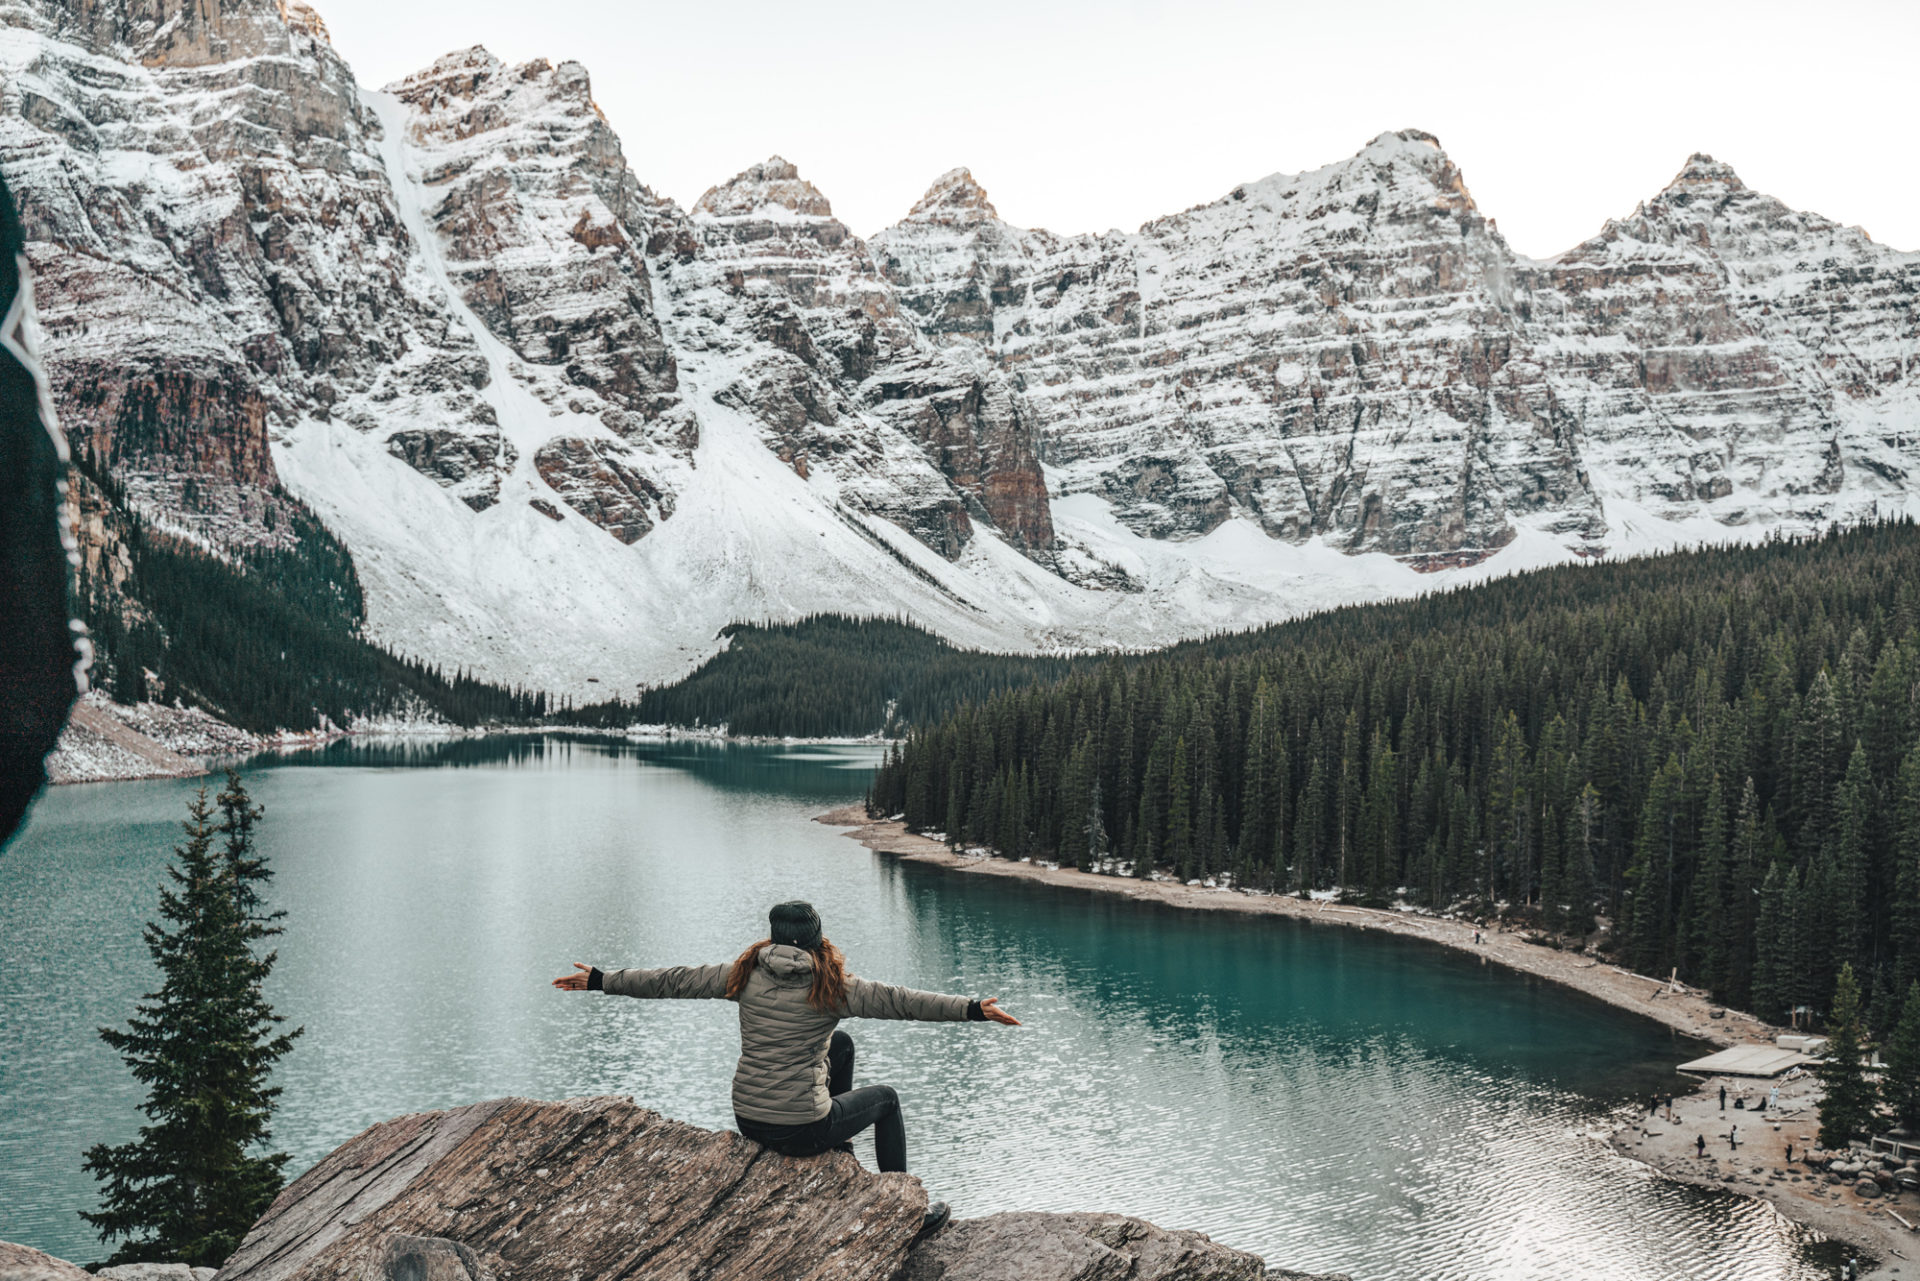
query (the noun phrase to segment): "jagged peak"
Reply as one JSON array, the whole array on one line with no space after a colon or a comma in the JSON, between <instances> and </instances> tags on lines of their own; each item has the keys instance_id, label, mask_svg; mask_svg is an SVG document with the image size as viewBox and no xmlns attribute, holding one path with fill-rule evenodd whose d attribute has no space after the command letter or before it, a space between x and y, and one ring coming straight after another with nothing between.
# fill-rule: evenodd
<instances>
[{"instance_id":1,"label":"jagged peak","mask_svg":"<svg viewBox=\"0 0 1920 1281\"><path fill-rule=\"evenodd\" d=\"M1476 207L1462 176L1434 134L1411 128L1381 132L1350 158L1297 174L1278 173L1234 189L1220 204L1237 203L1255 192L1274 202L1292 200L1302 191L1321 192L1328 187L1350 191L1384 185L1399 187L1401 199L1430 200L1435 208L1472 212ZM1414 182L1396 184L1392 176L1397 171L1410 178L1409 169L1433 188L1430 197Z\"/></svg>"},{"instance_id":2,"label":"jagged peak","mask_svg":"<svg viewBox=\"0 0 1920 1281\"><path fill-rule=\"evenodd\" d=\"M1723 188L1730 192L1747 190L1732 167L1703 152L1697 152L1689 156L1685 164L1665 190L1683 189L1688 190L1713 187Z\"/></svg>"},{"instance_id":3,"label":"jagged peak","mask_svg":"<svg viewBox=\"0 0 1920 1281\"><path fill-rule=\"evenodd\" d=\"M694 213L720 217L751 215L772 205L803 216L832 217L830 202L817 188L800 176L796 166L776 154L736 175L726 182L708 189L694 206Z\"/></svg>"},{"instance_id":4,"label":"jagged peak","mask_svg":"<svg viewBox=\"0 0 1920 1281\"><path fill-rule=\"evenodd\" d=\"M280 10L282 19L289 28L304 32L331 45L330 33L318 12L302 0L280 0Z\"/></svg>"},{"instance_id":5,"label":"jagged peak","mask_svg":"<svg viewBox=\"0 0 1920 1281\"><path fill-rule=\"evenodd\" d=\"M482 45L477 44L443 54L428 66L384 87L383 92L405 96L426 86L456 84L463 85L469 91L481 81L504 69L505 64Z\"/></svg>"},{"instance_id":6,"label":"jagged peak","mask_svg":"<svg viewBox=\"0 0 1920 1281\"><path fill-rule=\"evenodd\" d=\"M1444 147L1436 136L1423 130L1409 128L1397 130L1384 131L1369 142L1358 155L1363 156L1373 155L1380 156L1404 152L1419 158L1432 154L1445 155Z\"/></svg>"},{"instance_id":7,"label":"jagged peak","mask_svg":"<svg viewBox=\"0 0 1920 1281\"><path fill-rule=\"evenodd\" d=\"M967 167L956 167L939 176L909 212L906 221L958 225L997 220L998 215L985 190L973 177Z\"/></svg>"}]
</instances>

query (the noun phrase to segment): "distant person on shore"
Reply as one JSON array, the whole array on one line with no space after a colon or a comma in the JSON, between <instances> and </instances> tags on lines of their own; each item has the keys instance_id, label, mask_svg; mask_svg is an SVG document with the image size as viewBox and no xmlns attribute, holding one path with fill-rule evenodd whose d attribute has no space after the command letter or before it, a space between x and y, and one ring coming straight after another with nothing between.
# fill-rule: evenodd
<instances>
[{"instance_id":1,"label":"distant person on shore","mask_svg":"<svg viewBox=\"0 0 1920 1281\"><path fill-rule=\"evenodd\" d=\"M1722 1112L1726 1111L1727 1096L1728 1092L1724 1082L1719 1089L1719 1105Z\"/></svg>"},{"instance_id":2,"label":"distant person on shore","mask_svg":"<svg viewBox=\"0 0 1920 1281\"><path fill-rule=\"evenodd\" d=\"M1737 1136L1738 1126L1736 1124L1731 1127L1729 1134L1730 1148L1737 1149L1738 1143Z\"/></svg>"},{"instance_id":3,"label":"distant person on shore","mask_svg":"<svg viewBox=\"0 0 1920 1281\"><path fill-rule=\"evenodd\" d=\"M907 1170L905 1129L898 1094L888 1085L853 1088L854 1043L837 1025L844 1018L993 1022L1018 1027L1018 1020L997 1008L996 998L975 999L930 993L867 981L848 974L841 952L824 936L818 912L806 902L787 902L770 911L770 937L754 943L729 964L607 971L582 963L552 983L563 992L598 991L647 999L727 999L739 1005L741 1053L733 1080L732 1101L739 1130L746 1137L791 1157L808 1157L837 1149L851 1151L850 1139L873 1126L877 1160L883 1173ZM940 1229L950 1214L945 1202L933 1202L927 1209L922 1236Z\"/></svg>"},{"instance_id":4,"label":"distant person on shore","mask_svg":"<svg viewBox=\"0 0 1920 1281\"><path fill-rule=\"evenodd\" d=\"M1706 1152L1706 1140L1703 1134L1696 1136L1696 1141L1697 1157L1704 1159Z\"/></svg>"}]
</instances>

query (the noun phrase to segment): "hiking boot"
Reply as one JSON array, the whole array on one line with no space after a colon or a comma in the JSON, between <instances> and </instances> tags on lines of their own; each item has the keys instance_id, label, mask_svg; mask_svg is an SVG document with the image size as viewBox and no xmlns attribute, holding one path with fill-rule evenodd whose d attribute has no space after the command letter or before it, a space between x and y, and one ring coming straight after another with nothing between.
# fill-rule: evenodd
<instances>
[{"instance_id":1,"label":"hiking boot","mask_svg":"<svg viewBox=\"0 0 1920 1281\"><path fill-rule=\"evenodd\" d=\"M854 1155L854 1145L849 1141L845 1141L834 1145L828 1149L830 1151L843 1152L850 1155Z\"/></svg>"},{"instance_id":2,"label":"hiking boot","mask_svg":"<svg viewBox=\"0 0 1920 1281\"><path fill-rule=\"evenodd\" d=\"M929 1237L946 1226L950 1218L950 1206L944 1201L930 1202L925 1212L922 1226L914 1239L915 1244Z\"/></svg>"}]
</instances>

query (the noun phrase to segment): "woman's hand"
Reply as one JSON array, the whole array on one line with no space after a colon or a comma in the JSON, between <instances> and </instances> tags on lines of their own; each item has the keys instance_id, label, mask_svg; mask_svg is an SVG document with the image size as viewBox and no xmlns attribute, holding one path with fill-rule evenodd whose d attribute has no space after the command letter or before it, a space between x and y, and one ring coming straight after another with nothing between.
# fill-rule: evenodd
<instances>
[{"instance_id":1,"label":"woman's hand","mask_svg":"<svg viewBox=\"0 0 1920 1281\"><path fill-rule=\"evenodd\" d=\"M997 998L985 998L980 1001L981 1011L986 1020L1010 1026L1021 1026L1020 1022L1009 1014L997 1007Z\"/></svg>"},{"instance_id":2,"label":"woman's hand","mask_svg":"<svg viewBox=\"0 0 1920 1281\"><path fill-rule=\"evenodd\" d=\"M552 986L561 991L587 991L590 972L595 967L580 963L574 963L575 973L561 976L552 980Z\"/></svg>"}]
</instances>

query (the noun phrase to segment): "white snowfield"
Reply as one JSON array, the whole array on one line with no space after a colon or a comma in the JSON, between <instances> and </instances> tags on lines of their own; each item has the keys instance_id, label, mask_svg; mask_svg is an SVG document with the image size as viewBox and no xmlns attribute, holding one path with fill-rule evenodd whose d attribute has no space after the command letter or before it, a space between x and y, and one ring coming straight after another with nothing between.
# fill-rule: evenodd
<instances>
[{"instance_id":1,"label":"white snowfield","mask_svg":"<svg viewBox=\"0 0 1920 1281\"><path fill-rule=\"evenodd\" d=\"M576 63L504 65L481 48L458 51L380 93L358 87L310 9L273 0L213 0L158 28L139 6L14 0L0 8L0 167L22 207L64 423L109 457L151 519L214 545L286 536L271 493L284 484L348 546L367 593L371 637L442 667L594 701L679 677L717 651L726 624L830 612L910 618L965 646L1023 652L1147 646L1597 555L1617 556L1914 511L1920 433L1920 259L1746 189L1725 165L1697 155L1664 192L1547 263L1512 255L1435 139L1413 130L1382 134L1352 158L1306 174L1271 176L1130 233L1064 237L1004 224L967 170L943 174L904 221L865 242L833 218L827 198L776 156L679 209L639 183Z\"/></svg>"}]
</instances>

